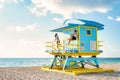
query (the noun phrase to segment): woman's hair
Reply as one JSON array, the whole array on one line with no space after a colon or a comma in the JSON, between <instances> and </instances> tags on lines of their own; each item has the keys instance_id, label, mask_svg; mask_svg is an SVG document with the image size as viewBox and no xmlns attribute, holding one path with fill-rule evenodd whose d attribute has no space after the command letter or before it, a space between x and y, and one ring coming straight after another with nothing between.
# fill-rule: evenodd
<instances>
[{"instance_id":1,"label":"woman's hair","mask_svg":"<svg viewBox=\"0 0 120 80\"><path fill-rule=\"evenodd\" d=\"M55 33L55 38L57 35L57 33Z\"/></svg>"}]
</instances>

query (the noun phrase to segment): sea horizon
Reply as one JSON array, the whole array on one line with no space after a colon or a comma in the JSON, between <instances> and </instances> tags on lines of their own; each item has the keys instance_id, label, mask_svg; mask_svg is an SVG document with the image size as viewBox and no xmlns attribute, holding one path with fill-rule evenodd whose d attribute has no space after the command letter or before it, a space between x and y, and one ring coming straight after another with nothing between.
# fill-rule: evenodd
<instances>
[{"instance_id":1,"label":"sea horizon","mask_svg":"<svg viewBox=\"0 0 120 80\"><path fill-rule=\"evenodd\" d=\"M0 58L0 67L18 67L31 66L39 66L46 65L50 65L50 59L53 59L51 58ZM115 64L120 63L120 57L116 58L112 57L113 58L107 58L109 57L105 58L98 57L98 62L101 64Z\"/></svg>"}]
</instances>

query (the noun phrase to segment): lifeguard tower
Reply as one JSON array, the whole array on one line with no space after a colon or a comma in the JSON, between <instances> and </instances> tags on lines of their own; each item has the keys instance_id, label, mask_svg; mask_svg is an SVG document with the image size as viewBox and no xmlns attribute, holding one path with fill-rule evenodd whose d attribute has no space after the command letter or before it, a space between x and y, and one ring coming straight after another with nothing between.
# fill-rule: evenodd
<instances>
[{"instance_id":1,"label":"lifeguard tower","mask_svg":"<svg viewBox=\"0 0 120 80\"><path fill-rule=\"evenodd\" d=\"M52 30L50 31L55 32L59 32L63 33L63 39L59 45L55 44L54 41L48 42L47 43L47 52L54 56L54 57L51 61L50 66L43 66L42 69L47 70L61 72L71 74L89 73L100 72L112 72L115 70L109 69L104 69L100 68L98 61L97 55L100 55L103 51L99 48L103 46L102 43L104 41L99 41L98 38L98 31L102 30L104 29L103 24L93 21L86 20L80 19L78 19L76 20L82 22L78 24L71 22L68 21L70 20L66 20L63 24L63 27ZM77 30L78 34L77 40L72 40L70 44L68 44L68 39L70 37L65 35L67 34L69 35L74 33L74 30ZM88 65L94 66L92 67L86 66Z\"/></svg>"}]
</instances>

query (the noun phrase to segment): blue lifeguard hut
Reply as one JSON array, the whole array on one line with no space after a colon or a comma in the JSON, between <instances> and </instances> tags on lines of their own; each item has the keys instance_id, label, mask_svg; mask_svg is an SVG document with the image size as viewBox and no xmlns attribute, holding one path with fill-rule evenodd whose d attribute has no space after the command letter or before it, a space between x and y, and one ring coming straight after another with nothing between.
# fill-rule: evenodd
<instances>
[{"instance_id":1,"label":"blue lifeguard hut","mask_svg":"<svg viewBox=\"0 0 120 80\"><path fill-rule=\"evenodd\" d=\"M53 41L49 42L47 42L47 46L46 47L50 48L46 51L48 52L52 55L54 55L54 57L51 62L51 65L49 66L44 66L43 69L48 69L54 71L59 71L71 74L89 73L94 72L110 72L114 70L109 69L105 69L99 68L99 64L98 62L97 55L98 55L104 51L99 49L104 45L100 44L104 41L99 41L98 38L98 31L103 30L104 30L103 24L94 21L79 19L75 19L78 21L83 23L77 23L77 24L73 22L69 22L69 20L67 20L63 23L63 27L51 30L53 32L60 32L66 35L66 34L71 35L69 34L73 34L74 30L77 30L78 34L78 36L76 40L72 40L70 44L66 44L68 43L68 38L67 36L63 36L63 39L59 45L55 44L54 43ZM90 65L96 67L94 68L87 68L86 64ZM86 57L87 55L87 59Z\"/></svg>"}]
</instances>

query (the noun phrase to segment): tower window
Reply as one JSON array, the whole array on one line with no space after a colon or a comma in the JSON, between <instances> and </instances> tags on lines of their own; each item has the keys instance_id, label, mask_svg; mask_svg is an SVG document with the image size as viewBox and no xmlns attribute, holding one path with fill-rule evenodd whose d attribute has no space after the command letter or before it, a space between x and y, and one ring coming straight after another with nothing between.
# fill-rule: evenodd
<instances>
[{"instance_id":1,"label":"tower window","mask_svg":"<svg viewBox=\"0 0 120 80\"><path fill-rule=\"evenodd\" d=\"M91 36L92 34L92 30L91 29L87 29L86 32L86 33L87 36Z\"/></svg>"}]
</instances>

